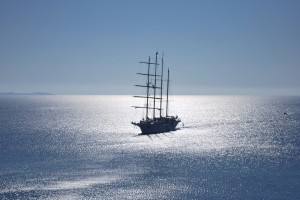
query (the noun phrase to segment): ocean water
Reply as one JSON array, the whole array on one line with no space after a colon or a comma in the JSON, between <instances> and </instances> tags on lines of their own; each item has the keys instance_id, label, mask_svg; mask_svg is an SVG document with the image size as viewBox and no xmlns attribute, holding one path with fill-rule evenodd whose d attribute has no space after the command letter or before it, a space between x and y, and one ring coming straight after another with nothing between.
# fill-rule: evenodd
<instances>
[{"instance_id":1,"label":"ocean water","mask_svg":"<svg viewBox=\"0 0 300 200\"><path fill-rule=\"evenodd\" d=\"M138 102L129 96L0 96L0 199L296 199L300 199L300 97L214 96L172 96L171 113L178 115L183 121L176 132L148 135L139 135L140 130L131 125L131 121L137 121L144 115L143 111L135 110L130 106Z\"/></svg>"}]
</instances>

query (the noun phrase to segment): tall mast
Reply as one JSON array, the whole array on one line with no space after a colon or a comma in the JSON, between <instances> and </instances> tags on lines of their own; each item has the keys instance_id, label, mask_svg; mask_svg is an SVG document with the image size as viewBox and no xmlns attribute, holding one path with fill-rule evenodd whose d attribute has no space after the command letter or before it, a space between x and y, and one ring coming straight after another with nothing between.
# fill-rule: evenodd
<instances>
[{"instance_id":1,"label":"tall mast","mask_svg":"<svg viewBox=\"0 0 300 200\"><path fill-rule=\"evenodd\" d=\"M147 81L147 95L146 99L147 97L146 106L146 121L148 119L148 115L149 105L149 80L150 66L150 55L148 61L148 66Z\"/></svg>"},{"instance_id":2,"label":"tall mast","mask_svg":"<svg viewBox=\"0 0 300 200\"><path fill-rule=\"evenodd\" d=\"M163 66L164 62L163 61L163 56L162 58L162 62L161 77L161 84L160 93L161 91L160 96L160 117L162 117L162 113L161 115L162 111L162 99L163 85Z\"/></svg>"},{"instance_id":3,"label":"tall mast","mask_svg":"<svg viewBox=\"0 0 300 200\"><path fill-rule=\"evenodd\" d=\"M147 62L140 62L138 63L147 64L148 68L148 72L146 73L136 73L139 75L143 75L147 76L147 80L146 85L134 85L137 87L145 87L147 88L146 91L147 92L145 96L141 96L137 95L132 97L141 98L146 98L147 102L145 106L133 106L131 107L138 108L146 108L146 120L149 119L149 109L157 110L161 109L157 107L156 109L155 104L155 100L160 98L150 96L150 89L152 89L156 92L156 88L160 89L160 87L156 87L156 76L158 76L160 75L156 75L157 67L159 65L157 62L157 54L159 53L156 53L156 61L155 63L151 63L150 55ZM155 74L150 74L150 71L151 65L155 65ZM154 77L153 76L155 77L155 83L153 86L150 82L150 77ZM153 99L154 103L154 107L150 107L149 102L150 99ZM155 111L153 111L153 114L155 118ZM154 92L154 96L155 94Z\"/></svg>"},{"instance_id":4,"label":"tall mast","mask_svg":"<svg viewBox=\"0 0 300 200\"><path fill-rule=\"evenodd\" d=\"M169 86L169 67L168 69L168 73L167 86L167 95L166 108L166 117L168 117L168 100Z\"/></svg>"},{"instance_id":5,"label":"tall mast","mask_svg":"<svg viewBox=\"0 0 300 200\"><path fill-rule=\"evenodd\" d=\"M154 77L155 75L154 84L154 88L153 86L154 90L154 97L153 101L154 105L152 106L154 106L153 113L153 120L155 117L155 107L156 109L155 105L156 99L155 100L156 96L156 83L157 77L156 79L157 73L157 58L158 52L156 52L155 67L155 73Z\"/></svg>"}]
</instances>

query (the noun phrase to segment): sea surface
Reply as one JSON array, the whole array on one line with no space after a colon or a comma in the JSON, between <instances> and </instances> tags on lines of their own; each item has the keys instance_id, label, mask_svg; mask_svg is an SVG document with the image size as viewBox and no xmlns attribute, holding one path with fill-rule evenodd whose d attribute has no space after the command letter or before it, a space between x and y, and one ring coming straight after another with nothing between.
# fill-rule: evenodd
<instances>
[{"instance_id":1,"label":"sea surface","mask_svg":"<svg viewBox=\"0 0 300 200\"><path fill-rule=\"evenodd\" d=\"M0 199L200 199L300 199L300 97L215 96L172 96L170 114L178 115L183 121L175 132L147 135L140 135L140 130L132 125L130 121L137 121L144 116L144 112L130 107L139 102L130 96L19 96L0 96Z\"/></svg>"}]
</instances>

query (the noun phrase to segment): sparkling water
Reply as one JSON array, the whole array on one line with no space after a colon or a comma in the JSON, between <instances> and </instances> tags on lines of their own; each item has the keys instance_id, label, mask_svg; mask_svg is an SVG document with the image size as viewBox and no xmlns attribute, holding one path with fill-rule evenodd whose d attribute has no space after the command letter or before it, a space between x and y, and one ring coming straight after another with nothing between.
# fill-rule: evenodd
<instances>
[{"instance_id":1,"label":"sparkling water","mask_svg":"<svg viewBox=\"0 0 300 200\"><path fill-rule=\"evenodd\" d=\"M183 121L175 132L147 135L140 135L140 130L132 125L130 121L139 121L144 115L143 111L132 109L132 105L138 103L130 96L58 96L0 96L0 199L300 199L300 97L214 96L172 96L170 114L177 115Z\"/></svg>"}]
</instances>

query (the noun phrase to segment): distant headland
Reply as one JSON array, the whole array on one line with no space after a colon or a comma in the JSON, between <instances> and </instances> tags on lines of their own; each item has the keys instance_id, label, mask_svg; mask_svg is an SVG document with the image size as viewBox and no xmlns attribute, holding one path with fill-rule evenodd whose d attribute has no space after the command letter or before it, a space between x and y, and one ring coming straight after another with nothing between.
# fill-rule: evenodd
<instances>
[{"instance_id":1,"label":"distant headland","mask_svg":"<svg viewBox=\"0 0 300 200\"><path fill-rule=\"evenodd\" d=\"M44 92L31 92L27 93L13 92L0 92L0 95L53 95L55 94Z\"/></svg>"}]
</instances>

